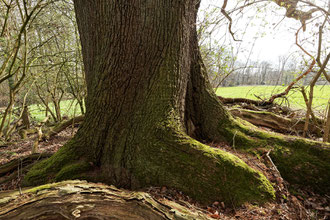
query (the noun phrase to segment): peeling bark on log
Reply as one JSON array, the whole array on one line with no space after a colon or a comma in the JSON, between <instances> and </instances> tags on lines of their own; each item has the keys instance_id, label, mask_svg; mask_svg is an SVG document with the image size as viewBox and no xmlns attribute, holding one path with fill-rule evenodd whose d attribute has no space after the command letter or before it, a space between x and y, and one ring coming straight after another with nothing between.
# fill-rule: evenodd
<instances>
[{"instance_id":1,"label":"peeling bark on log","mask_svg":"<svg viewBox=\"0 0 330 220\"><path fill-rule=\"evenodd\" d=\"M212 219L198 210L190 207L189 209L172 201L165 199L154 199L147 193L123 190L110 186L102 184L89 183L85 181L75 181L71 180L57 183L49 184L33 188L23 190L21 195L16 191L0 193L0 219L52 219L56 220L67 219L123 219L127 220L134 219L149 219L153 220L160 219Z\"/></svg>"},{"instance_id":2,"label":"peeling bark on log","mask_svg":"<svg viewBox=\"0 0 330 220\"><path fill-rule=\"evenodd\" d=\"M257 126L261 126L269 128L282 133L290 133L295 132L302 133L304 129L304 127L305 121L301 119L290 119L281 117L274 114L270 112L261 112L235 108L230 110L232 114ZM310 123L309 128L309 133L314 135L318 137L321 137L322 133L321 129L313 124Z\"/></svg>"}]
</instances>

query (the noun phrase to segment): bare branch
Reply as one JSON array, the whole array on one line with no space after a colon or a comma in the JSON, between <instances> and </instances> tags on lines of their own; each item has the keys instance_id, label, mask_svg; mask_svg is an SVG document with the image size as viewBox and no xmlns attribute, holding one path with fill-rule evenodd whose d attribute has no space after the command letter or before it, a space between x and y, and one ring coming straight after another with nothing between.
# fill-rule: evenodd
<instances>
[{"instance_id":1,"label":"bare branch","mask_svg":"<svg viewBox=\"0 0 330 220\"><path fill-rule=\"evenodd\" d=\"M329 16L330 15L329 11L327 11L323 8L314 4L314 3L308 1L300 0L298 1L301 2L313 7L314 7L320 11L322 11L324 14Z\"/></svg>"},{"instance_id":2,"label":"bare branch","mask_svg":"<svg viewBox=\"0 0 330 220\"><path fill-rule=\"evenodd\" d=\"M310 10L306 12L297 9L297 5L300 0L274 0L276 4L282 7L286 8L286 14L285 16L289 18L293 18L300 21L302 25L304 32L306 29L306 21L312 18L312 14L317 11L319 11L319 9L317 8L310 9Z\"/></svg>"},{"instance_id":3,"label":"bare branch","mask_svg":"<svg viewBox=\"0 0 330 220\"><path fill-rule=\"evenodd\" d=\"M232 25L232 19L228 14L225 9L227 5L227 1L229 0L224 0L224 2L221 9L221 13L229 20L229 28L228 26L229 31L232 36L234 41L241 41L243 40L239 40L235 38L234 34L231 29Z\"/></svg>"}]
</instances>

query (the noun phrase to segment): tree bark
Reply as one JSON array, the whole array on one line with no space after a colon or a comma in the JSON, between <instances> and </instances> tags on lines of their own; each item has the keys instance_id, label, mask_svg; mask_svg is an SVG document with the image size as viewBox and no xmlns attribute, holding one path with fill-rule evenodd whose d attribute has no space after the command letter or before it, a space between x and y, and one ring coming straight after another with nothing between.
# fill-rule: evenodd
<instances>
[{"instance_id":1,"label":"tree bark","mask_svg":"<svg viewBox=\"0 0 330 220\"><path fill-rule=\"evenodd\" d=\"M46 219L50 220L81 219L123 219L127 220L146 219L156 220L175 219L206 219L210 219L207 215L195 209L185 207L175 202L164 199L157 200L153 198L148 194L143 192L133 192L118 189L113 186L109 186L101 184L88 183L85 181L65 181L58 183L45 185L38 187L22 190L22 195L15 191L2 193L0 191L0 219Z\"/></svg>"},{"instance_id":2,"label":"tree bark","mask_svg":"<svg viewBox=\"0 0 330 220\"><path fill-rule=\"evenodd\" d=\"M25 179L27 184L41 184L50 176L56 180L78 177L113 184L117 186L134 189L152 185L164 185L178 189L205 203L221 199L232 205L240 204L247 201L265 201L274 197L274 191L271 185L261 173L252 169L237 157L226 152L206 146L188 136L186 127L188 116L194 124L200 125L201 137L217 138L219 122L210 124L213 128L209 128L207 124L212 115L229 122L229 115L221 108L217 108L220 103L212 92L204 76L195 71L201 64L198 56L191 57L198 49L195 22L198 6L195 0L176 1L150 0L141 0L128 3L124 1L89 1L75 0L75 7L81 39L87 85L86 113L84 122L74 138L49 160L41 163L30 171ZM205 110L198 105L202 102L215 109L211 116L203 117ZM186 101L187 92L194 100L194 109L188 109ZM199 91L193 94L187 91L188 83ZM198 121L204 119L203 123Z\"/></svg>"},{"instance_id":3,"label":"tree bark","mask_svg":"<svg viewBox=\"0 0 330 220\"><path fill-rule=\"evenodd\" d=\"M327 109L327 115L325 119L324 127L324 131L323 140L325 142L330 142L330 100L329 98Z\"/></svg>"}]
</instances>

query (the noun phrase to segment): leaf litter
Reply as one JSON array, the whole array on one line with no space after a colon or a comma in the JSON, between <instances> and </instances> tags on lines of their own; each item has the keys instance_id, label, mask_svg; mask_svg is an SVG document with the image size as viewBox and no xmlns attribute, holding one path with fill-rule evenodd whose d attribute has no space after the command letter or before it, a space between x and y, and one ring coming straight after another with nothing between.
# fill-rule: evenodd
<instances>
[{"instance_id":1,"label":"leaf litter","mask_svg":"<svg viewBox=\"0 0 330 220\"><path fill-rule=\"evenodd\" d=\"M237 151L225 143L215 144L210 142L208 145L212 147L219 148L234 154L240 158L253 168L258 170L264 174L273 185L276 192L276 200L262 205L250 204L245 204L239 207L233 208L221 201L215 201L207 206L203 206L188 196L178 190L167 188L166 186L158 187L150 187L143 190L149 193L153 198L161 202L167 200L175 202L192 210L198 210L203 212L208 215L210 219L241 219L245 220L258 219L276 219L280 220L311 219L330 219L330 195L318 195L311 190L306 188L302 189L297 186L291 185L283 179L278 171L265 155L260 158L250 154ZM18 140L13 144L0 147L0 165L7 163L18 158L30 155L34 140L33 136L26 140ZM67 141L72 138L77 129L68 128L50 139L39 143L39 153L54 153ZM0 191L9 190L18 190L21 178L15 178L10 181L0 185Z\"/></svg>"}]
</instances>

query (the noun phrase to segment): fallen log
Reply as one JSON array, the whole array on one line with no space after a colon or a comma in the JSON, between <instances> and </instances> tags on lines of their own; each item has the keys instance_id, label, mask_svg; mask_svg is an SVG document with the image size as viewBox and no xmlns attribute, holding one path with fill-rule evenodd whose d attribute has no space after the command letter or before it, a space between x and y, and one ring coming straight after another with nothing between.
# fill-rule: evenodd
<instances>
[{"instance_id":1,"label":"fallen log","mask_svg":"<svg viewBox=\"0 0 330 220\"><path fill-rule=\"evenodd\" d=\"M235 108L229 110L233 115L249 122L257 126L261 126L266 127L278 132L283 133L291 134L292 133L302 133L304 129L305 120L302 119L288 118L281 117L273 113L269 112L261 111L263 112L243 109L239 109ZM316 125L310 122L309 127L309 133L317 137L322 137L322 129Z\"/></svg>"},{"instance_id":2,"label":"fallen log","mask_svg":"<svg viewBox=\"0 0 330 220\"><path fill-rule=\"evenodd\" d=\"M219 96L218 95L218 99L224 104L232 104L241 103L252 104L256 106L267 106L272 104L274 102L270 102L266 100L255 100L243 98L227 98Z\"/></svg>"},{"instance_id":3,"label":"fallen log","mask_svg":"<svg viewBox=\"0 0 330 220\"><path fill-rule=\"evenodd\" d=\"M65 121L55 126L50 130L46 132L42 135L42 139L49 139L51 137L56 135L67 128L67 127L80 123L84 120L84 115L80 115L80 116L75 117Z\"/></svg>"},{"instance_id":4,"label":"fallen log","mask_svg":"<svg viewBox=\"0 0 330 220\"><path fill-rule=\"evenodd\" d=\"M46 121L42 123L42 124L35 128L25 129L21 129L19 132L22 139L26 139L28 137L27 136L36 134L41 131L41 135L40 139L46 140L47 139L56 135L67 128L67 127L81 123L84 119L84 115L80 115L80 116L75 117L64 121L55 125L51 128L47 130L48 129L41 129L41 128Z\"/></svg>"},{"instance_id":5,"label":"fallen log","mask_svg":"<svg viewBox=\"0 0 330 220\"><path fill-rule=\"evenodd\" d=\"M132 219L151 219L155 220L160 219L212 219L199 210L192 207L188 208L177 203L166 199L154 199L148 193L124 190L115 187L102 184L89 183L85 181L70 180L62 182L50 184L28 189L23 189L21 194L16 191L6 192L0 193L0 219L123 219L127 220Z\"/></svg>"}]
</instances>

